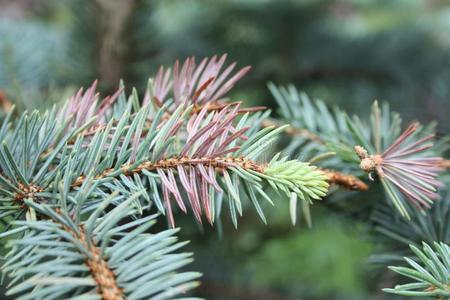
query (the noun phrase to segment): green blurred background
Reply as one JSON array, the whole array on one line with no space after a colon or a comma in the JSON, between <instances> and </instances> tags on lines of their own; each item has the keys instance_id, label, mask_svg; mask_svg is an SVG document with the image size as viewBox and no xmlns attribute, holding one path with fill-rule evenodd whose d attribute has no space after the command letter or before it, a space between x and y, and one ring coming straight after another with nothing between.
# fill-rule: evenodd
<instances>
[{"instance_id":1,"label":"green blurred background","mask_svg":"<svg viewBox=\"0 0 450 300\"><path fill-rule=\"evenodd\" d=\"M280 0L181 0L177 1L111 0L0 0L0 107L9 101L16 103L20 109L44 108L52 103L66 99L77 87L88 85L97 78L104 93L112 92L122 78L128 89L134 85L142 95L148 78L154 75L160 64L171 65L176 58L199 57L228 53L230 61L238 61L239 66L251 65L253 69L232 93L233 99L245 101L247 105L264 105L275 109L275 104L266 87L268 81L282 84L293 83L314 98L321 98L331 105L338 105L350 112L366 114L373 99L386 100L408 120L439 121L439 134L449 133L450 95L450 2L442 0L350 0L346 1ZM343 299L402 299L381 293L380 288L394 285L393 275L382 266L370 264L370 256L381 247L371 235L370 225L353 219L351 214L335 210L330 206L316 205L313 209L314 227L308 230L304 225L290 226L287 204L280 203L274 208L266 208L269 225L265 225L249 211L241 220L237 231L226 218L220 229L200 228L190 219L180 215L181 239L191 239L188 250L194 252L196 261L190 268L204 272L202 284L194 295L211 299Z\"/></svg>"}]
</instances>

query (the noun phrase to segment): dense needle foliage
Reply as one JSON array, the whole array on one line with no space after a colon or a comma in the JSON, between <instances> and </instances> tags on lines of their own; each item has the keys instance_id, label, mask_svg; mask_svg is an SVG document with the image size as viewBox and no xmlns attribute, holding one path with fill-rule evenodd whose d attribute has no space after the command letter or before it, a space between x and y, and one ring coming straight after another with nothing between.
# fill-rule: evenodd
<instances>
[{"instance_id":1,"label":"dense needle foliage","mask_svg":"<svg viewBox=\"0 0 450 300\"><path fill-rule=\"evenodd\" d=\"M81 89L64 103L44 112L25 112L17 116L12 108L5 117L0 132L0 171L1 219L8 250L2 272L9 277L8 293L22 299L169 299L186 295L187 291L196 286L199 273L178 270L192 260L189 253L173 253L185 244L175 241L175 228L153 232L151 228L157 218L166 218L169 228L174 228L178 213L191 214L195 222L202 224L205 220L212 226L219 222L227 209L235 228L245 209L252 207L264 223L268 221L264 212L265 204L276 205L275 198L288 201L291 220L295 225L299 209L307 224L311 225L310 206L317 200L330 197L339 189L367 193L378 184L384 188L386 200L373 200L374 222L381 233L411 245L413 252L424 264L422 268L411 259L406 260L415 270L393 266L394 271L420 282L385 290L403 295L425 295L449 297L448 210L448 199L439 200L439 188L445 185L437 177L445 168L445 162L441 157L446 148L446 139L435 141L432 126L421 126L415 123L403 130L400 118L385 104L374 103L368 123L337 109L331 110L322 102L312 100L292 87L269 86L280 106L281 119L271 119L265 107L243 107L241 102L231 101L226 95L238 80L248 72L249 66L234 73L235 63L225 67L226 55L202 59L198 65L193 57L183 63L175 62L173 69L161 67L155 77L150 79L145 95L140 99L135 89L127 97L123 85L111 96L101 99L95 82L86 90ZM423 253L413 245L426 239L428 230L434 230L436 220L439 231L432 240L436 239L435 252L426 244ZM401 238L403 227L422 226L416 237ZM281 153L276 153L277 141L284 134L291 142ZM298 151L308 153L306 162L293 159ZM370 184L364 182L364 171L369 173ZM441 214L441 221L426 217Z\"/></svg>"}]
</instances>

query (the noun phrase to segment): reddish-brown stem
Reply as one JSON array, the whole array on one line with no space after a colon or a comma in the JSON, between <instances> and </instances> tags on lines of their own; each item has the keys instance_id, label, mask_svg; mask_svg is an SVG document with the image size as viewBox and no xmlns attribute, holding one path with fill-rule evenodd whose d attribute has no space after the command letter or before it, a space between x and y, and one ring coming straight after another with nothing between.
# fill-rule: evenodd
<instances>
[{"instance_id":1,"label":"reddish-brown stem","mask_svg":"<svg viewBox=\"0 0 450 300\"><path fill-rule=\"evenodd\" d=\"M210 166L216 169L222 169L237 166L247 170L251 170L262 173L266 167L251 160L240 157L225 157L203 158L173 157L171 158L163 159L157 162L152 162L148 161L132 168L130 165L126 164L121 167L121 174L130 175L137 173L140 173L144 170L150 171L158 169L175 169L179 166L185 167L199 165ZM95 179L99 179L107 177L116 170L113 169L108 169L97 175ZM77 187L82 185L85 179L85 176L80 176L73 182L72 187Z\"/></svg>"},{"instance_id":2,"label":"reddish-brown stem","mask_svg":"<svg viewBox=\"0 0 450 300\"><path fill-rule=\"evenodd\" d=\"M368 187L365 183L355 176L336 171L327 169L322 169L322 171L326 174L328 183L338 185L350 190L368 191Z\"/></svg>"},{"instance_id":3,"label":"reddish-brown stem","mask_svg":"<svg viewBox=\"0 0 450 300\"><path fill-rule=\"evenodd\" d=\"M444 168L450 168L450 159L444 159L440 162L439 167Z\"/></svg>"},{"instance_id":4,"label":"reddish-brown stem","mask_svg":"<svg viewBox=\"0 0 450 300\"><path fill-rule=\"evenodd\" d=\"M158 169L177 169L178 166L187 167L194 167L197 165L212 167L219 170L231 167L240 167L247 170L251 170L256 172L263 173L267 165L258 163L242 157L226 157L202 158L176 157L163 159L156 162L145 161L137 166L133 167L129 164L124 164L121 168L120 174L129 176L133 174L140 173L144 170L151 171ZM369 187L355 176L328 169L320 170L325 173L327 180L330 184L335 184L351 190L357 190L366 191ZM16 194L16 200L22 202L26 198L34 198L36 193L44 190L37 186L32 185L27 187L23 186L21 188L22 192ZM110 167L94 178L98 180L109 176L117 170ZM71 186L73 188L81 186L86 179L83 175L75 179Z\"/></svg>"},{"instance_id":5,"label":"reddish-brown stem","mask_svg":"<svg viewBox=\"0 0 450 300\"><path fill-rule=\"evenodd\" d=\"M97 285L97 291L103 300L121 300L125 299L122 289L117 285L116 276L102 256L100 248L96 245L94 241L88 241L82 224L78 228L78 233L66 226L61 224L63 228L73 236L91 255L85 257L85 262L89 269L91 274Z\"/></svg>"}]
</instances>

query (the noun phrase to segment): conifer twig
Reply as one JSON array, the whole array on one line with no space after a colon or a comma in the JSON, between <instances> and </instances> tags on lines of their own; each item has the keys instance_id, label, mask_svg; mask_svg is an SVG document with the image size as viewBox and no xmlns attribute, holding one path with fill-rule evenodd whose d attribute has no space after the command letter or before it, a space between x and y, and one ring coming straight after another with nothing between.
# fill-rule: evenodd
<instances>
[{"instance_id":1,"label":"conifer twig","mask_svg":"<svg viewBox=\"0 0 450 300\"><path fill-rule=\"evenodd\" d=\"M393 288L385 288L383 291L394 294L406 296L431 297L441 300L450 299L450 246L442 242L434 242L434 249L426 243L422 243L422 250L410 244L411 251L416 255L417 259L406 257L404 258L409 266L405 267L390 266L389 269L405 277L410 278L414 282L398 285Z\"/></svg>"},{"instance_id":2,"label":"conifer twig","mask_svg":"<svg viewBox=\"0 0 450 300\"><path fill-rule=\"evenodd\" d=\"M154 89L148 89L144 97L143 103L144 105L152 101L161 107L171 95L173 100L172 110L175 110L178 106L182 106L186 107L192 104L196 105L211 102L220 102L239 80L250 70L250 66L246 66L230 77L229 76L237 64L233 63L222 71L227 55L225 54L220 57L205 58L197 65L194 57L187 58L182 65L177 59L173 67L173 73L170 68L166 69L161 66L152 84Z\"/></svg>"},{"instance_id":3,"label":"conifer twig","mask_svg":"<svg viewBox=\"0 0 450 300\"><path fill-rule=\"evenodd\" d=\"M429 135L422 138L417 141L411 142L408 138L417 131L419 124L413 123L388 147L382 153L368 154L368 152L363 146L355 146L355 152L361 160L360 165L361 169L369 173L369 177L373 180L371 174L375 173L385 186L392 198L399 211L407 218L409 215L395 190L396 188L402 194L414 205L419 209L426 208L430 208L433 201L439 198L436 189L443 184L436 178L441 169L442 157L425 157L417 155L432 147L432 144L427 142L433 139L434 135Z\"/></svg>"},{"instance_id":4,"label":"conifer twig","mask_svg":"<svg viewBox=\"0 0 450 300\"><path fill-rule=\"evenodd\" d=\"M328 187L325 174L307 163L291 161L276 155L269 163L260 162L259 158L275 140L283 128L265 128L259 132L251 131L251 126L247 126L248 113L237 119L241 111L239 103L232 103L217 111L210 111L207 105L193 115L191 106L186 109L181 106L166 118L164 108L154 112L152 124L146 124L152 106L147 105L137 110L136 114L132 117L130 105L117 121L113 119L89 138L79 135L75 143L69 142L76 133L67 134L65 142L59 142L61 152L53 148L41 161L47 161L42 169L31 171L20 163L20 167L4 165L8 173L5 179L12 191L3 191L14 205L8 207L8 211L20 213L27 207L25 199L32 199L39 203L60 192L54 180L63 180L65 192L70 193L79 188L88 180L93 180L98 184L99 194L119 189L125 194L135 190L145 191L145 201L154 202L162 213L167 214L171 227L175 226L172 207L175 203L184 213L189 205L199 223L204 215L210 223L214 222L215 214L214 198L225 196L230 204L233 221L237 225L237 216L242 214L241 194L236 188L243 186L246 195L253 203L263 221L265 220L258 198L273 202L263 190L266 183L282 192L289 198L297 196L303 201L309 203L326 195ZM14 166L14 158L6 153L4 158ZM16 178L21 178L22 188L15 187ZM125 187L120 183L126 176L130 182ZM16 152L17 157L22 158L22 152ZM50 140L46 140L51 147L54 143ZM38 147L44 152L48 147ZM13 140L14 143L23 143L19 140ZM95 94L91 88L88 94ZM35 218L40 216L30 215Z\"/></svg>"},{"instance_id":5,"label":"conifer twig","mask_svg":"<svg viewBox=\"0 0 450 300\"><path fill-rule=\"evenodd\" d=\"M85 257L85 262L89 269L97 285L97 291L101 296L103 300L123 300L124 298L123 290L119 287L116 280L116 276L107 263L102 257L100 248L95 243L95 241L88 241L83 225L78 225L78 232L76 232L64 224L61 224L62 228L72 235L74 239L78 241L91 255Z\"/></svg>"},{"instance_id":6,"label":"conifer twig","mask_svg":"<svg viewBox=\"0 0 450 300\"><path fill-rule=\"evenodd\" d=\"M233 167L239 167L245 170L263 173L266 166L265 164L259 164L243 157L236 157L221 156L210 158L206 157L200 158L178 157L174 157L158 160L160 161L154 163L150 161L144 162L137 166L133 166L129 164L124 164L120 169L120 174L128 176L132 176L133 174L140 173L144 170L149 171L154 171L159 169L166 170L179 170L180 167L186 168L195 167L200 165L206 168L210 167L218 171ZM110 168L95 177L96 180L100 180L104 178L118 174L116 169ZM85 176L80 176L72 183L72 187L78 187L82 185L86 178Z\"/></svg>"},{"instance_id":7,"label":"conifer twig","mask_svg":"<svg viewBox=\"0 0 450 300\"><path fill-rule=\"evenodd\" d=\"M102 199L86 219L80 211L84 203L94 196L89 182L70 196L70 200L61 194L57 196L60 205L56 209L49 205L36 203L25 199L26 204L45 218L35 221L14 221L15 229L0 234L2 238L16 235L21 232L20 238L10 239L7 246L11 249L1 269L13 279L7 294L18 296L19 300L24 295L33 295L37 299L46 299L51 295L61 299L74 298L92 298L108 300L134 299L137 294L141 299L166 298L168 294L172 297L182 294L198 285L194 280L199 277L200 273L192 272L175 273L175 270L191 262L191 254L172 252L187 243L177 243L173 235L177 230L166 230L153 234L145 233L155 222L156 214L133 220L128 219L135 211L131 204L138 195L131 196L117 206L111 205L117 199L116 192Z\"/></svg>"}]
</instances>

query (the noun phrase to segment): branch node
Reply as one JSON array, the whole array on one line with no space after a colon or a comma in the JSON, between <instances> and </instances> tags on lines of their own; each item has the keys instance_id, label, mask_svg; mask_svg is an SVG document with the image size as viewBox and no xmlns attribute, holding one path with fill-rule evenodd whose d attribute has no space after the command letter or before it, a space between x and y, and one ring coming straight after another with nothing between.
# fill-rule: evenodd
<instances>
[{"instance_id":1,"label":"branch node","mask_svg":"<svg viewBox=\"0 0 450 300\"><path fill-rule=\"evenodd\" d=\"M368 173L370 173L376 171L377 175L379 176L383 176L383 172L381 168L382 162L383 164L383 159L381 155L378 154L374 155L369 155L366 149L361 146L355 146L355 151L358 156L361 160L360 164L360 168L364 171Z\"/></svg>"}]
</instances>

